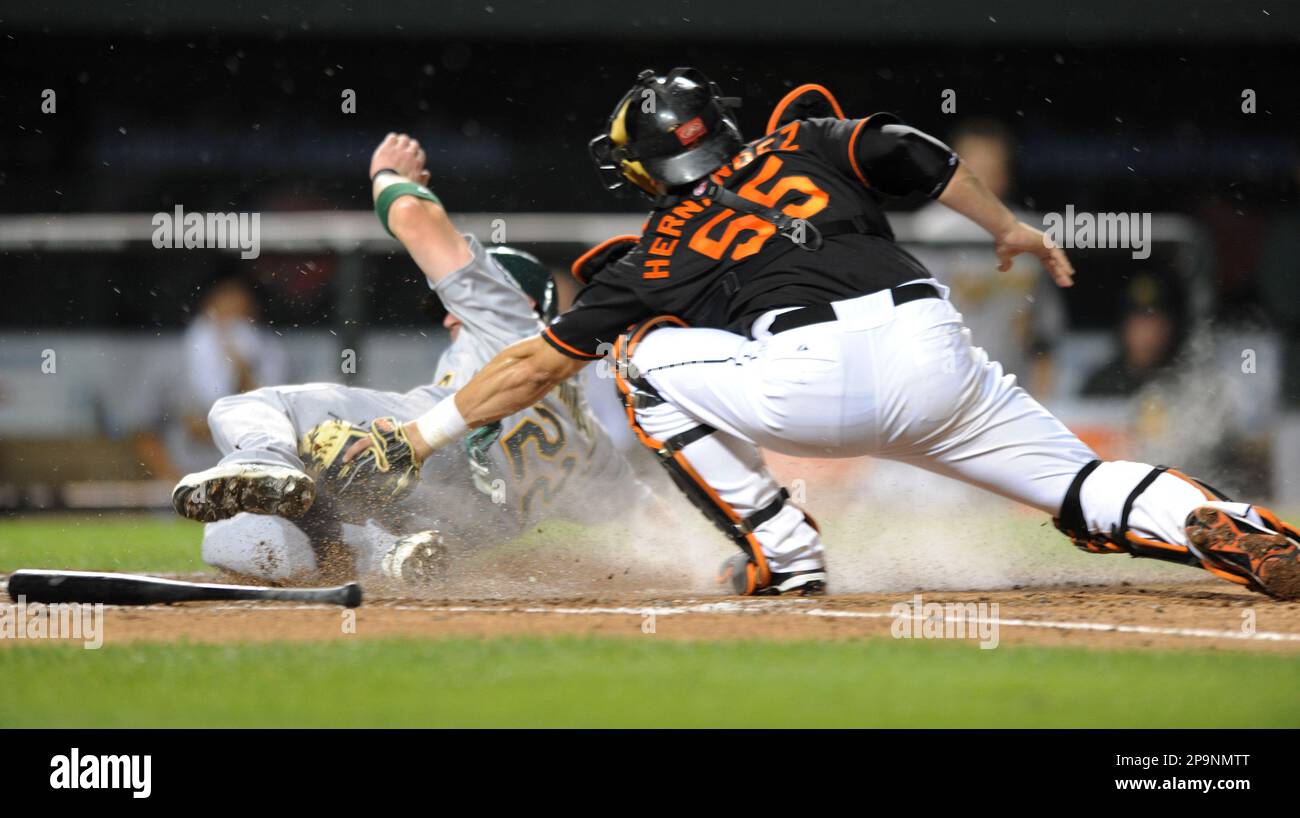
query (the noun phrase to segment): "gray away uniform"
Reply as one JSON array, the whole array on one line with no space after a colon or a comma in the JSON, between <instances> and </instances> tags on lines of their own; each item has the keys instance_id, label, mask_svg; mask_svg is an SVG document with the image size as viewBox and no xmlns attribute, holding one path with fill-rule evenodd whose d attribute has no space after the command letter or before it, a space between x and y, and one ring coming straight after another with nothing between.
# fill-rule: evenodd
<instances>
[{"instance_id":1,"label":"gray away uniform","mask_svg":"<svg viewBox=\"0 0 1300 818\"><path fill-rule=\"evenodd\" d=\"M552 390L540 403L472 433L462 445L440 449L423 464L420 485L402 504L408 519L344 525L342 533L361 574L373 572L395 536L426 528L439 528L454 545L494 544L507 540L538 520L557 517L583 522L600 522L636 506L645 492L590 411L577 377ZM505 346L536 334L542 327L527 296L472 236L466 236L474 260L441 280L432 288L462 325L457 338L439 358L433 382L400 394L324 383L263 388L216 401L208 417L214 440L224 456L221 462L275 463L303 469L297 445L307 431L330 418L364 426L377 417L392 416L405 421L420 415L463 385ZM277 580L311 573L318 565L306 530L315 532L324 505L321 501L297 524L281 518L246 513L204 527L203 558L209 564L247 575ZM343 519L361 521L363 514L342 514Z\"/></svg>"}]
</instances>

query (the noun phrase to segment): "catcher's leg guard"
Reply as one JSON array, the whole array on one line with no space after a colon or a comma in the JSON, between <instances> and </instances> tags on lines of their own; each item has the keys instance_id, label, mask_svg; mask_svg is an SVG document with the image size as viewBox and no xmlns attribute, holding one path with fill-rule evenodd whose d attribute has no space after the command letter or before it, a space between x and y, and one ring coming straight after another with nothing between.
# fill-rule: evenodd
<instances>
[{"instance_id":1,"label":"catcher's leg guard","mask_svg":"<svg viewBox=\"0 0 1300 818\"><path fill-rule=\"evenodd\" d=\"M639 442L653 450L673 481L696 507L743 551L743 563L728 561L731 572L721 577L739 594L824 592L825 578L818 535L802 511L788 502L788 491L779 487L763 467L756 447L688 417L667 402L637 370L631 359L637 345L654 328L669 325L685 326L678 318L660 316L633 327L616 345L616 380L627 411L628 420ZM772 566L769 551L782 557L779 565Z\"/></svg>"},{"instance_id":2,"label":"catcher's leg guard","mask_svg":"<svg viewBox=\"0 0 1300 818\"><path fill-rule=\"evenodd\" d=\"M1135 557L1154 558L1202 568L1222 578L1280 598L1290 599L1300 597L1300 566L1297 562L1300 534L1267 509L1233 501L1209 485L1166 467L1120 461L1110 462L1094 460L1082 469L1071 483L1055 525L1081 549L1094 553L1127 553Z\"/></svg>"}]
</instances>

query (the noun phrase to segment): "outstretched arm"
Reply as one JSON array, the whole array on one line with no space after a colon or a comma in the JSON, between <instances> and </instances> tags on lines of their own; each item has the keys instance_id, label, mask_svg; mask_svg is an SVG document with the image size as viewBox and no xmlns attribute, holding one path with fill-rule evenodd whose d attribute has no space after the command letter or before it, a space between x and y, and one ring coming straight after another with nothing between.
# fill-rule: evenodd
<instances>
[{"instance_id":1,"label":"outstretched arm","mask_svg":"<svg viewBox=\"0 0 1300 818\"><path fill-rule=\"evenodd\" d=\"M1009 271L1013 256L1027 252L1039 257L1057 285L1067 287L1072 285L1073 269L1062 251L1049 243L1042 232L1018 220L1006 206L981 183L945 144L922 132L900 123L890 114L877 114L865 119L836 123L830 126L846 145L843 171L851 174L878 193L890 196L927 195L976 222L993 236L1000 271Z\"/></svg>"},{"instance_id":2,"label":"outstretched arm","mask_svg":"<svg viewBox=\"0 0 1300 818\"><path fill-rule=\"evenodd\" d=\"M538 402L553 388L582 369L589 362L562 355L538 335L515 343L503 350L454 395L456 404L469 428L476 428L493 422Z\"/></svg>"},{"instance_id":3,"label":"outstretched arm","mask_svg":"<svg viewBox=\"0 0 1300 818\"><path fill-rule=\"evenodd\" d=\"M459 391L445 398L426 414L403 425L417 461L421 462L438 449L459 439L469 430L491 423L538 402L555 386L578 372L589 362L562 355L537 335L506 347ZM347 462L364 450L370 441L362 440L344 455Z\"/></svg>"},{"instance_id":4,"label":"outstretched arm","mask_svg":"<svg viewBox=\"0 0 1300 818\"><path fill-rule=\"evenodd\" d=\"M993 236L1000 270L1006 272L1011 268L1012 258L1021 253L1027 252L1039 257L1056 284L1062 287L1072 286L1074 269L1062 250L1049 242L1042 231L1017 220L1008 208L980 182L975 175L959 164L951 179L938 198L940 202L974 221Z\"/></svg>"}]
</instances>

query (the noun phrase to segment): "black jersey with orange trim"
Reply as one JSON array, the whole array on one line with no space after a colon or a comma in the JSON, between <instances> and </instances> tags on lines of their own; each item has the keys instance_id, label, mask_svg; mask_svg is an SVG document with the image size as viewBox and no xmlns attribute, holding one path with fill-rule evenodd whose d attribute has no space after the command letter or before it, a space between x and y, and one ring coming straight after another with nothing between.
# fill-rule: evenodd
<instances>
[{"instance_id":1,"label":"black jersey with orange trim","mask_svg":"<svg viewBox=\"0 0 1300 818\"><path fill-rule=\"evenodd\" d=\"M938 196L956 169L957 157L942 143L900 123L890 114L878 114L859 120L823 119L796 120L748 146L709 178L739 196L813 225L856 220L859 231L829 234L818 251L801 249L760 216L730 209L706 197L707 184L652 211L636 247L592 277L567 311L552 322L543 335L556 349L571 357L592 358L603 356L626 326L653 315L676 315L695 327L715 327L746 334L753 321L767 310L841 300L929 276L923 265L896 244L881 205L881 197L919 194Z\"/></svg>"}]
</instances>

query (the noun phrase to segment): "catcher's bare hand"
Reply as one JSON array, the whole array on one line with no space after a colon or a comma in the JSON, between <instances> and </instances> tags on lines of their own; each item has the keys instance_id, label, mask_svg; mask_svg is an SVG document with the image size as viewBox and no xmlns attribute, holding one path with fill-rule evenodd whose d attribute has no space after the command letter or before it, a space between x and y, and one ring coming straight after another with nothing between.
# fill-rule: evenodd
<instances>
[{"instance_id":1,"label":"catcher's bare hand","mask_svg":"<svg viewBox=\"0 0 1300 818\"><path fill-rule=\"evenodd\" d=\"M425 169L426 154L417 141L407 134L389 133L373 153L370 165L370 176L372 177L381 170L390 169L411 180L423 184L428 184L431 174Z\"/></svg>"},{"instance_id":2,"label":"catcher's bare hand","mask_svg":"<svg viewBox=\"0 0 1300 818\"><path fill-rule=\"evenodd\" d=\"M998 271L1006 272L1011 269L1013 257L1022 253L1029 253L1038 257L1056 284L1061 287L1070 287L1073 283L1074 269L1062 249L1057 246L1041 231L1023 222L1018 222L996 237L994 249L999 261Z\"/></svg>"},{"instance_id":3,"label":"catcher's bare hand","mask_svg":"<svg viewBox=\"0 0 1300 818\"><path fill-rule=\"evenodd\" d=\"M400 427L405 434L415 463L420 464L432 454L432 450L419 431L415 421L409 421ZM346 463L351 461L373 446L376 441L372 438L365 438L354 443L343 453L342 462ZM387 425L387 419L380 419L375 422L383 421Z\"/></svg>"}]
</instances>

